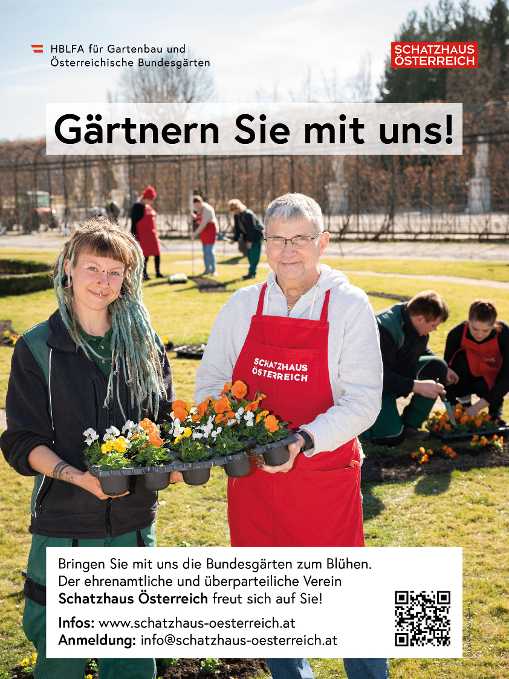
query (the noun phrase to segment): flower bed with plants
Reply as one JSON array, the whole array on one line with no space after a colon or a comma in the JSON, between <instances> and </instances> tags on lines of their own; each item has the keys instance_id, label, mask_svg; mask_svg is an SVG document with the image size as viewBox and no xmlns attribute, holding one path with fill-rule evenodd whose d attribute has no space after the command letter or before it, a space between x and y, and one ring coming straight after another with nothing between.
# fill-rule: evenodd
<instances>
[{"instance_id":1,"label":"flower bed with plants","mask_svg":"<svg viewBox=\"0 0 509 679\"><path fill-rule=\"evenodd\" d=\"M249 474L252 464L249 454L261 455L267 465L283 465L289 458L287 445L295 440L295 435L273 414L260 405L266 395L257 394L253 400L246 399L248 388L242 381L226 384L218 399L208 398L193 407L182 400L173 401L170 418L159 426L147 419L139 423L126 422L121 431L111 426L100 441L99 436L92 428L84 432L86 446L85 455L90 472L98 477L106 494L121 494L129 489L130 477L141 475L146 486L152 490L160 490L168 485L170 471L182 471L185 482L191 485L200 485L208 481L212 465L223 466L228 476L239 477Z\"/></svg>"},{"instance_id":2,"label":"flower bed with plants","mask_svg":"<svg viewBox=\"0 0 509 679\"><path fill-rule=\"evenodd\" d=\"M468 415L464 407L458 404L454 408L454 416L455 422L453 422L446 411L438 411L433 413L426 423L426 427L430 433L444 441L465 441L470 439L475 435L480 436L509 435L509 427L505 426L500 426L497 422L493 420L487 412L481 412L474 416Z\"/></svg>"}]
</instances>

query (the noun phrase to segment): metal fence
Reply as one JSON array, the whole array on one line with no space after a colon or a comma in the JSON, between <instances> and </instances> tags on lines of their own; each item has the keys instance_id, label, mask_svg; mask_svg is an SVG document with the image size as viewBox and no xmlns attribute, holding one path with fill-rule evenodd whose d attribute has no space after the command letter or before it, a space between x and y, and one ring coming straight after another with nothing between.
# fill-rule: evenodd
<instances>
[{"instance_id":1,"label":"metal fence","mask_svg":"<svg viewBox=\"0 0 509 679\"><path fill-rule=\"evenodd\" d=\"M162 237L182 237L188 235L192 193L199 193L216 207L221 231L231 227L227 212L227 200L237 197L261 216L272 198L289 191L299 191L313 196L322 206L328 227L336 239L509 239L509 130L465 136L463 156L409 157L330 157L322 156L254 157L177 157L173 156L85 157L46 156L43 141L30 143L5 143L0 146L0 229L23 231L52 228L67 231L88 217L103 211L108 202L114 201L120 209L119 222L127 224L131 205L147 184L155 185L157 193L158 228ZM32 219L34 210L53 214L56 220ZM36 203L45 199L47 210Z\"/></svg>"}]
</instances>

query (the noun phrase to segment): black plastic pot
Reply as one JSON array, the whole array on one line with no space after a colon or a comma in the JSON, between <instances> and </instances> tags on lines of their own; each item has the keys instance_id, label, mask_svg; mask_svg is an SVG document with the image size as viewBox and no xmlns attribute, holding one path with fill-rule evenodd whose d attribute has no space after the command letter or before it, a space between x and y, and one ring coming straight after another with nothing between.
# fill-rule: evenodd
<instances>
[{"instance_id":1,"label":"black plastic pot","mask_svg":"<svg viewBox=\"0 0 509 679\"><path fill-rule=\"evenodd\" d=\"M210 477L210 466L206 467L198 467L191 469L183 470L182 472L185 483L189 485L201 485L207 483Z\"/></svg>"},{"instance_id":2,"label":"black plastic pot","mask_svg":"<svg viewBox=\"0 0 509 679\"><path fill-rule=\"evenodd\" d=\"M130 477L126 475L112 475L110 476L100 476L99 479L102 489L105 494L110 496L121 495L129 490L130 481Z\"/></svg>"},{"instance_id":3,"label":"black plastic pot","mask_svg":"<svg viewBox=\"0 0 509 679\"><path fill-rule=\"evenodd\" d=\"M236 456L232 459L224 464L224 468L227 475L234 478L241 477L245 476L249 474L251 470L251 463L249 457L245 452Z\"/></svg>"},{"instance_id":4,"label":"black plastic pot","mask_svg":"<svg viewBox=\"0 0 509 679\"><path fill-rule=\"evenodd\" d=\"M152 471L147 473L143 475L144 482L147 489L151 491L156 491L164 489L169 486L169 472Z\"/></svg>"},{"instance_id":5,"label":"black plastic pot","mask_svg":"<svg viewBox=\"0 0 509 679\"><path fill-rule=\"evenodd\" d=\"M288 445L296 441L296 434L292 434L283 439L266 444L256 446L252 452L258 455L262 455L266 465L271 466L278 466L286 463L289 459Z\"/></svg>"}]
</instances>

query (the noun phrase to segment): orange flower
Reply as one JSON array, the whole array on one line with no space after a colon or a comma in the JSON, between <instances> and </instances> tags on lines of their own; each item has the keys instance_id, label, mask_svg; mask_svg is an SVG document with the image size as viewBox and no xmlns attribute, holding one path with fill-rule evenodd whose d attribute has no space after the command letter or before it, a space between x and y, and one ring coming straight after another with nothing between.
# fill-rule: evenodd
<instances>
[{"instance_id":1,"label":"orange flower","mask_svg":"<svg viewBox=\"0 0 509 679\"><path fill-rule=\"evenodd\" d=\"M181 421L185 420L189 414L188 411L183 408L179 406L173 408L173 412L176 418L177 418Z\"/></svg>"},{"instance_id":2,"label":"orange flower","mask_svg":"<svg viewBox=\"0 0 509 679\"><path fill-rule=\"evenodd\" d=\"M277 432L279 428L279 424L277 418L273 415L268 415L264 421L264 425L267 431L271 433Z\"/></svg>"},{"instance_id":3,"label":"orange flower","mask_svg":"<svg viewBox=\"0 0 509 679\"><path fill-rule=\"evenodd\" d=\"M258 423L269 414L269 411L267 410L262 410L264 411L260 411L256 416L256 423Z\"/></svg>"},{"instance_id":4,"label":"orange flower","mask_svg":"<svg viewBox=\"0 0 509 679\"><path fill-rule=\"evenodd\" d=\"M214 402L213 406L216 413L219 414L223 413L231 408L230 403L227 397L225 396L224 396Z\"/></svg>"},{"instance_id":5,"label":"orange flower","mask_svg":"<svg viewBox=\"0 0 509 679\"><path fill-rule=\"evenodd\" d=\"M222 393L224 394L229 393L232 387L232 383L228 382L224 384Z\"/></svg>"},{"instance_id":6,"label":"orange flower","mask_svg":"<svg viewBox=\"0 0 509 679\"><path fill-rule=\"evenodd\" d=\"M156 425L150 419L146 418L144 418L139 424L144 430L147 434L156 429Z\"/></svg>"},{"instance_id":7,"label":"orange flower","mask_svg":"<svg viewBox=\"0 0 509 679\"><path fill-rule=\"evenodd\" d=\"M229 410L224 413L225 418L228 420L236 419L235 418L235 414L233 411Z\"/></svg>"},{"instance_id":8,"label":"orange flower","mask_svg":"<svg viewBox=\"0 0 509 679\"><path fill-rule=\"evenodd\" d=\"M258 408L259 404L259 401L256 400L249 403L245 406L245 411L254 411Z\"/></svg>"},{"instance_id":9,"label":"orange flower","mask_svg":"<svg viewBox=\"0 0 509 679\"><path fill-rule=\"evenodd\" d=\"M150 443L155 446L162 446L163 442L163 440L156 431L151 431L148 436L149 440Z\"/></svg>"},{"instance_id":10,"label":"orange flower","mask_svg":"<svg viewBox=\"0 0 509 679\"><path fill-rule=\"evenodd\" d=\"M248 390L246 385L242 381L238 380L234 382L231 388L231 392L235 398L239 399L243 399L246 395Z\"/></svg>"},{"instance_id":11,"label":"orange flower","mask_svg":"<svg viewBox=\"0 0 509 679\"><path fill-rule=\"evenodd\" d=\"M215 424L219 424L225 421L226 419L224 415L222 414L217 414L214 420Z\"/></svg>"},{"instance_id":12,"label":"orange flower","mask_svg":"<svg viewBox=\"0 0 509 679\"><path fill-rule=\"evenodd\" d=\"M207 397L205 400L200 403L197 407L198 413L200 418L204 416L209 406L211 399L212 401L211 397Z\"/></svg>"},{"instance_id":13,"label":"orange flower","mask_svg":"<svg viewBox=\"0 0 509 679\"><path fill-rule=\"evenodd\" d=\"M175 400L172 404L172 409L175 417L182 421L188 416L190 408L188 404L184 401L180 400Z\"/></svg>"}]
</instances>

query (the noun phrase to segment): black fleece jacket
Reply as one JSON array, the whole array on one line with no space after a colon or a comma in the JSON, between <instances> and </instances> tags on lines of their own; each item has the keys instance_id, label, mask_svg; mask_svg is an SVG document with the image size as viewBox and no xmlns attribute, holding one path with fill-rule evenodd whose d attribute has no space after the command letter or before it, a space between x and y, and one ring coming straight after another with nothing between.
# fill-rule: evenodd
<instances>
[{"instance_id":1,"label":"black fleece jacket","mask_svg":"<svg viewBox=\"0 0 509 679\"><path fill-rule=\"evenodd\" d=\"M98 367L78 349L68 333L59 313L55 312L49 319L49 335L47 343L51 350L51 407L54 429L51 422L48 384L26 341L21 337L15 345L7 395L7 428L1 438L2 451L8 463L22 475L38 475L28 464L29 453L38 445L46 445L64 460L81 470L85 471L83 431L91 426L101 436L111 424L121 429L124 421L117 399L113 398L109 407L104 407L107 379ZM155 518L157 496L134 478L130 494L119 499L102 501L83 489L67 482L44 477L32 514L31 532L49 536L98 538L110 535L116 536L149 525ZM160 415L167 413L173 396L170 369L166 355L162 353L161 357L168 401L161 402ZM127 418L135 421L138 415L133 411L124 378L121 373L118 384L121 403ZM142 416L151 416L147 411Z\"/></svg>"}]
</instances>

